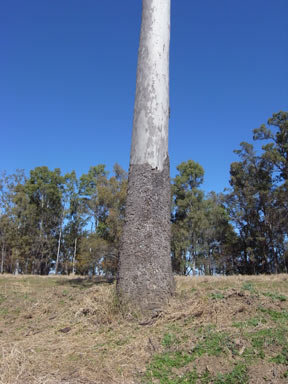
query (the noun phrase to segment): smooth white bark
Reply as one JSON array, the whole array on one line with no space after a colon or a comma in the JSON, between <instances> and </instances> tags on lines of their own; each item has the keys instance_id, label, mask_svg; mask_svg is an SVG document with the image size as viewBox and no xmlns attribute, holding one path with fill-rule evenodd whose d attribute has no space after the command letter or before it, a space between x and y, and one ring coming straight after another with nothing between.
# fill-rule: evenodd
<instances>
[{"instance_id":1,"label":"smooth white bark","mask_svg":"<svg viewBox=\"0 0 288 384\"><path fill-rule=\"evenodd\" d=\"M19 262L17 258L15 268L15 275L18 276L19 272ZM17 252L18 254L18 251Z\"/></svg>"},{"instance_id":2,"label":"smooth white bark","mask_svg":"<svg viewBox=\"0 0 288 384\"><path fill-rule=\"evenodd\" d=\"M61 225L59 236L58 243L57 254L56 261L55 270L55 274L59 273L58 272L59 261L60 253L61 242L62 232L62 222Z\"/></svg>"},{"instance_id":3,"label":"smooth white bark","mask_svg":"<svg viewBox=\"0 0 288 384\"><path fill-rule=\"evenodd\" d=\"M4 266L5 254L5 250L4 243L3 241L1 252L1 264L0 273L2 274L4 271Z\"/></svg>"},{"instance_id":4,"label":"smooth white bark","mask_svg":"<svg viewBox=\"0 0 288 384\"><path fill-rule=\"evenodd\" d=\"M74 247L73 261L72 264L72 274L75 275L75 267L76 259L77 243L77 238L75 238Z\"/></svg>"},{"instance_id":5,"label":"smooth white bark","mask_svg":"<svg viewBox=\"0 0 288 384\"><path fill-rule=\"evenodd\" d=\"M169 98L169 57L170 35L170 0L143 0L142 18L140 42L138 57L137 75L132 142L130 160L130 164L143 164L148 163L154 169L162 170L165 160L168 155Z\"/></svg>"}]
</instances>

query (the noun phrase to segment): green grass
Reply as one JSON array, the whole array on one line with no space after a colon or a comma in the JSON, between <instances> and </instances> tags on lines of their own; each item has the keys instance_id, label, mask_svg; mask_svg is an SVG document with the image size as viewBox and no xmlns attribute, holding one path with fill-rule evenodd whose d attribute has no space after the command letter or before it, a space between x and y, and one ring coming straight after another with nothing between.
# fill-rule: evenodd
<instances>
[{"instance_id":1,"label":"green grass","mask_svg":"<svg viewBox=\"0 0 288 384\"><path fill-rule=\"evenodd\" d=\"M283 302L287 300L287 298L285 295L277 293L278 292L272 292L268 291L262 292L256 289L255 284L254 284L251 282L246 282L242 284L242 289L250 292L253 294L259 295L260 294L266 297L272 298L274 301L278 301Z\"/></svg>"},{"instance_id":2,"label":"green grass","mask_svg":"<svg viewBox=\"0 0 288 384\"><path fill-rule=\"evenodd\" d=\"M287 300L287 297L281 294L269 292L262 292L262 295L266 297L269 297L277 301L279 301L283 302Z\"/></svg>"},{"instance_id":3,"label":"green grass","mask_svg":"<svg viewBox=\"0 0 288 384\"><path fill-rule=\"evenodd\" d=\"M227 349L233 349L233 344L231 343L229 335L225 333L217 332L208 332L203 335L203 340L198 343L192 352L195 357L199 357L205 354L209 356L219 356L224 353Z\"/></svg>"},{"instance_id":4,"label":"green grass","mask_svg":"<svg viewBox=\"0 0 288 384\"><path fill-rule=\"evenodd\" d=\"M0 308L0 316L4 316L8 314L9 312L8 308Z\"/></svg>"},{"instance_id":5,"label":"green grass","mask_svg":"<svg viewBox=\"0 0 288 384\"><path fill-rule=\"evenodd\" d=\"M247 321L234 322L232 323L232 327L244 329L244 328L253 327L257 327L263 325L267 323L267 320L263 317L252 317L252 318L245 320Z\"/></svg>"},{"instance_id":6,"label":"green grass","mask_svg":"<svg viewBox=\"0 0 288 384\"><path fill-rule=\"evenodd\" d=\"M177 328L177 336L172 333L164 333L162 340L162 346L165 347L165 351L154 355L147 369L143 383L148 384L156 383L163 384L207 384L249 384L249 367L257 362L262 360L288 366L288 332L287 324L282 326L267 327L267 323L272 319L272 321L286 320L286 312L280 312L265 308L260 309L262 315L249 318L242 322L235 322L232 326L243 330L241 336L243 342L246 346L240 354L233 333L225 332L219 332L213 324L207 327L198 328L194 333L199 341L192 349L181 349L181 343L183 339L181 335L181 329ZM205 357L203 356L228 359L233 355L235 360L230 361L233 368L227 373L198 372L197 367L196 360ZM272 348L279 351L273 355ZM235 361L238 361L234 367Z\"/></svg>"},{"instance_id":7,"label":"green grass","mask_svg":"<svg viewBox=\"0 0 288 384\"><path fill-rule=\"evenodd\" d=\"M216 292L217 293L212 293L209 295L212 299L219 300L224 299L225 297L222 293Z\"/></svg>"},{"instance_id":8,"label":"green grass","mask_svg":"<svg viewBox=\"0 0 288 384\"><path fill-rule=\"evenodd\" d=\"M165 333L162 342L162 346L166 348L169 348L180 343L180 341L175 334L171 333Z\"/></svg>"},{"instance_id":9,"label":"green grass","mask_svg":"<svg viewBox=\"0 0 288 384\"><path fill-rule=\"evenodd\" d=\"M176 352L173 354L164 354L157 356L155 356L153 361L150 365L142 382L146 384L150 384L155 383L155 379L158 380L159 384L201 384L249 384L248 370L246 365L242 363L237 364L230 372L223 374L218 374L214 375L207 370L201 373L197 372L197 367L193 366L185 372L179 375L174 372L178 369L185 367L193 361L193 357L180 352Z\"/></svg>"},{"instance_id":10,"label":"green grass","mask_svg":"<svg viewBox=\"0 0 288 384\"><path fill-rule=\"evenodd\" d=\"M277 311L270 308L267 308L259 307L259 311L260 311L263 313L267 313L273 321L283 321L287 323L288 321L288 311L283 310L281 311Z\"/></svg>"},{"instance_id":11,"label":"green grass","mask_svg":"<svg viewBox=\"0 0 288 384\"><path fill-rule=\"evenodd\" d=\"M253 283L249 282L245 282L244 284L243 282L242 289L245 290L252 292L255 292L255 287Z\"/></svg>"},{"instance_id":12,"label":"green grass","mask_svg":"<svg viewBox=\"0 0 288 384\"><path fill-rule=\"evenodd\" d=\"M230 373L222 375L220 374L213 382L213 384L244 384L249 383L248 370L246 365L242 363L240 363L235 366L235 367Z\"/></svg>"},{"instance_id":13,"label":"green grass","mask_svg":"<svg viewBox=\"0 0 288 384\"><path fill-rule=\"evenodd\" d=\"M288 364L288 344L283 347L281 352L274 357L269 359L272 362L274 362L278 364Z\"/></svg>"},{"instance_id":14,"label":"green grass","mask_svg":"<svg viewBox=\"0 0 288 384\"><path fill-rule=\"evenodd\" d=\"M202 384L208 383L215 379L209 372L198 374L195 366L184 374L177 374L175 371L188 366L197 359L205 355L218 357L227 354L228 350L235 355L237 352L229 334L222 332L215 332L214 326L212 326L200 329L199 333L201 339L192 350L170 350L154 356L146 372L144 383L152 383L154 379L158 379L160 384L179 384L200 382ZM225 375L218 375L216 379L215 383L235 384L246 383L242 374L242 381L235 380L241 373L246 372L241 365L241 369L237 366L229 373ZM172 348L180 342L173 334L165 333L162 340L162 345L166 348Z\"/></svg>"},{"instance_id":15,"label":"green grass","mask_svg":"<svg viewBox=\"0 0 288 384\"><path fill-rule=\"evenodd\" d=\"M262 329L258 331L249 333L246 334L246 338L251 342L252 349L248 349L246 353L247 357L252 358L259 358L263 359L271 354L271 348L277 347L282 348L281 354L267 360L277 362L280 364L283 359L282 356L286 356L288 348L287 337L287 329L277 328L268 328L266 329Z\"/></svg>"}]
</instances>

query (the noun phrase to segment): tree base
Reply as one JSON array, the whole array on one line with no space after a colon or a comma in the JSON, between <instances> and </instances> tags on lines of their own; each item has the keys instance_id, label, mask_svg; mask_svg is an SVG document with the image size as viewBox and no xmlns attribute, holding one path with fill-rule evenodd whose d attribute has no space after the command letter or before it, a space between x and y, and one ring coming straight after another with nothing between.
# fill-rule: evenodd
<instances>
[{"instance_id":1,"label":"tree base","mask_svg":"<svg viewBox=\"0 0 288 384\"><path fill-rule=\"evenodd\" d=\"M170 213L171 201L169 160L167 156L162 172L151 168L150 164L136 165L131 165L129 171L128 190L126 203L125 222L122 239L117 280L117 291L120 301L136 305L143 313L160 310L168 301L175 289L171 263L171 253L170 246L171 234Z\"/></svg>"}]
</instances>

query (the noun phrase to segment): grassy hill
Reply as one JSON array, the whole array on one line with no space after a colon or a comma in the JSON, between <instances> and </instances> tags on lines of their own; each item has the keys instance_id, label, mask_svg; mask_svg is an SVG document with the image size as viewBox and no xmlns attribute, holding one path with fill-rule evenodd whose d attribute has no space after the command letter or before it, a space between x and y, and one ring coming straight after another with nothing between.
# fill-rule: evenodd
<instances>
[{"instance_id":1,"label":"grassy hill","mask_svg":"<svg viewBox=\"0 0 288 384\"><path fill-rule=\"evenodd\" d=\"M177 277L177 293L165 311L152 318L141 318L131 311L121 312L114 293L115 286L83 278L20 276L0 276L0 384L107 384L111 383L128 384L180 384L197 383L201 384L288 383L288 275L247 277Z\"/></svg>"}]
</instances>

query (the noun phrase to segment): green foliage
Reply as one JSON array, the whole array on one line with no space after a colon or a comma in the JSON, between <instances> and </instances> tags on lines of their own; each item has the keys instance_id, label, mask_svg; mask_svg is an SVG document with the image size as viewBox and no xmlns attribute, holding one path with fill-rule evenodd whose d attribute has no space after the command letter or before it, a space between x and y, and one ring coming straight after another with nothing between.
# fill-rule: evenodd
<instances>
[{"instance_id":1,"label":"green foliage","mask_svg":"<svg viewBox=\"0 0 288 384\"><path fill-rule=\"evenodd\" d=\"M92 234L87 237L82 239L80 248L79 252L77 269L83 274L87 274L90 272L92 273L97 270L101 270L101 264L103 259L108 256L109 250L109 246L108 242L100 237L96 234Z\"/></svg>"},{"instance_id":2,"label":"green foliage","mask_svg":"<svg viewBox=\"0 0 288 384\"><path fill-rule=\"evenodd\" d=\"M0 179L0 243L1 249L0 272L11 272L47 274L53 269L57 272L68 274L72 272L85 273L116 273L117 261L124 215L127 181L127 175L117 163L114 167L114 174L110 179L104 165L91 167L87 175L83 175L78 180L74 171L63 176L58 168L52 171L45 167L37 167L31 171L27 179L22 172L9 176L4 173ZM92 227L92 231L87 231L88 227Z\"/></svg>"},{"instance_id":3,"label":"green foliage","mask_svg":"<svg viewBox=\"0 0 288 384\"><path fill-rule=\"evenodd\" d=\"M277 180L288 181L288 168L287 164L288 160L288 112L279 111L281 112L274 114L268 121L268 126L276 127L277 129L276 133L274 133L263 124L259 129L254 129L254 140L270 140L270 143L263 146L265 158L273 164L278 171Z\"/></svg>"},{"instance_id":4,"label":"green foliage","mask_svg":"<svg viewBox=\"0 0 288 384\"><path fill-rule=\"evenodd\" d=\"M281 111L268 120L268 126L276 128L275 133L264 125L254 131L254 140L265 140L269 142L262 147L262 152L258 155L251 144L243 142L240 149L235 152L240 156L240 161L231 164L230 173L230 181L231 189L230 193L225 195L224 201L230 217L239 233L238 246L241 256L236 262L236 266L240 273L246 273L250 274L287 272L287 235L288 229L286 219L287 215L288 140L288 113Z\"/></svg>"},{"instance_id":5,"label":"green foliage","mask_svg":"<svg viewBox=\"0 0 288 384\"><path fill-rule=\"evenodd\" d=\"M172 186L173 196L172 225L172 262L174 270L180 274L184 274L196 273L196 270L209 274L224 270L226 273L229 268L230 262L226 256L228 249L227 244L235 235L233 229L230 225L228 216L219 196L215 193L211 193L206 197L199 187L203 181L204 175L204 170L199 164L191 160L180 164L177 168L179 173L175 178Z\"/></svg>"},{"instance_id":6,"label":"green foliage","mask_svg":"<svg viewBox=\"0 0 288 384\"><path fill-rule=\"evenodd\" d=\"M96 266L95 260L98 259L97 269L115 275L118 261L118 257L120 246L120 242L124 218L127 184L127 174L118 164L114 164L114 176L108 179L108 174L103 164L96 167L90 167L88 174L81 175L80 182L80 194L83 204L83 213L86 217L95 227L95 234L87 234L82 246L81 255L81 267L83 272L83 260L91 259L88 264ZM90 257L87 253L88 248L94 250L94 254L90 251ZM92 273L96 270L92 266ZM89 243L94 245L89 247ZM97 251L97 256L94 255Z\"/></svg>"},{"instance_id":7,"label":"green foliage","mask_svg":"<svg viewBox=\"0 0 288 384\"><path fill-rule=\"evenodd\" d=\"M177 173L172 183L172 209L171 213L172 229L171 252L173 271L180 275L199 274L233 274L288 273L288 223L287 219L288 199L288 112L280 111L272 116L266 125L254 130L254 140L264 140L262 151L257 152L251 143L243 142L235 152L240 158L230 165L230 189L221 194L213 192L206 194L200 189L204 179L204 168L192 159L177 165ZM51 170L46 166L33 168L27 177L22 170L10 176L3 172L0 178L0 272L17 273L47 274L52 271L59 273L83 273L116 275L124 217L127 186L127 173L116 163L111 177L103 164L90 167L87 173L77 177L75 171L62 175L60 169ZM254 294L266 296L276 301L285 301L286 297L278 293L257 292L247 284L242 287ZM212 298L220 300L222 295L215 294Z\"/></svg>"}]
</instances>

